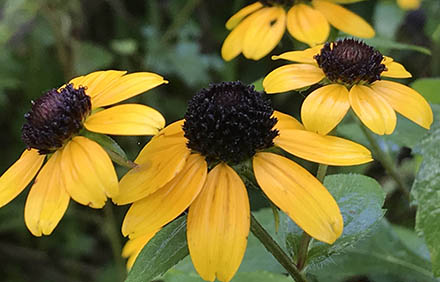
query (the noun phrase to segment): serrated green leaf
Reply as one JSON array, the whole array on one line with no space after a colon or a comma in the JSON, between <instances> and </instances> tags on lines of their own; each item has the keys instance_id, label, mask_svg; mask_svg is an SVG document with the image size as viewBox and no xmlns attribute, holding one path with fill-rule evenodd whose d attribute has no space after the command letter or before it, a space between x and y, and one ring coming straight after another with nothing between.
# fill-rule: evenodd
<instances>
[{"instance_id":1,"label":"serrated green leaf","mask_svg":"<svg viewBox=\"0 0 440 282\"><path fill-rule=\"evenodd\" d=\"M417 203L418 208L416 218L416 230L423 236L430 251L434 275L440 276L440 119L439 115L435 115L435 121L430 130L416 148L417 151L421 153L423 157L423 161L412 188L412 195ZM434 112L440 112L440 105L433 105Z\"/></svg>"},{"instance_id":2,"label":"serrated green leaf","mask_svg":"<svg viewBox=\"0 0 440 282\"><path fill-rule=\"evenodd\" d=\"M317 267L330 260L329 258L333 255L342 253L349 247L351 247L358 241L367 235L374 226L380 221L384 214L382 207L385 199L385 193L379 184L373 179L367 176L352 174L341 174L327 176L324 181L325 186L333 196L338 204L344 219L344 230L342 236L332 245L313 240L310 245L307 263L309 267ZM300 239L302 232L296 224L285 216L286 223L281 226L288 229L283 231L285 238L287 247L294 256L298 253Z\"/></svg>"},{"instance_id":3,"label":"serrated green leaf","mask_svg":"<svg viewBox=\"0 0 440 282\"><path fill-rule=\"evenodd\" d=\"M186 237L186 217L181 217L169 224L156 234L152 240L147 243L137 258L125 282L142 282L149 281L160 275L161 275L174 266L189 254Z\"/></svg>"},{"instance_id":4,"label":"serrated green leaf","mask_svg":"<svg viewBox=\"0 0 440 282\"><path fill-rule=\"evenodd\" d=\"M440 78L422 78L415 81L411 84L411 87L415 89L417 91L422 95L423 95L428 102L436 104L440 104L440 96L438 90L439 88L440 90Z\"/></svg>"}]
</instances>

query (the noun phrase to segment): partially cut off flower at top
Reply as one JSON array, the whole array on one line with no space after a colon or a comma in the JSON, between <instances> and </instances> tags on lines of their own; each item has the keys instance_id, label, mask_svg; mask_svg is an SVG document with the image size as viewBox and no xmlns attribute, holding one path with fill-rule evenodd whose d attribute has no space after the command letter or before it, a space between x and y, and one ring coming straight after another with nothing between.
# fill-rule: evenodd
<instances>
[{"instance_id":1,"label":"partially cut off flower at top","mask_svg":"<svg viewBox=\"0 0 440 282\"><path fill-rule=\"evenodd\" d=\"M330 25L348 34L359 37L366 38L372 38L375 34L374 30L365 20L338 4L343 3L352 3L361 1L363 0L312 0L308 1L286 0L261 0L243 8L234 15L227 21L226 28L232 31L224 41L221 52L223 58L227 61L231 60L241 53L248 59L259 60L273 50L280 41L287 27L288 32L296 39L309 45L314 46L326 41L330 32Z\"/></svg>"},{"instance_id":2,"label":"partially cut off flower at top","mask_svg":"<svg viewBox=\"0 0 440 282\"><path fill-rule=\"evenodd\" d=\"M135 161L139 165L127 173L120 181L121 193L112 200L118 204L132 204L124 219L122 233L130 238L124 250L124 255L129 257L129 268L142 248L161 228L189 208L187 231L188 246L194 266L202 278L209 281L230 281L239 267L245 251L250 225L250 206L246 188L241 178L234 169L234 165L247 163L251 165L259 186L270 200L293 219L306 232L318 240L331 244L342 234L343 220L335 200L320 182L306 170L288 158L268 151L272 146L277 146L292 154L311 161L334 165L351 165L372 161L370 152L363 146L344 139L331 136L324 136L304 130L303 126L291 116L275 111L262 94L239 82L227 82L212 85L196 94L189 103L185 118L166 127L147 144Z\"/></svg>"},{"instance_id":3,"label":"partially cut off flower at top","mask_svg":"<svg viewBox=\"0 0 440 282\"><path fill-rule=\"evenodd\" d=\"M363 124L376 134L390 134L394 131L396 124L396 111L422 127L429 129L433 121L433 113L427 101L416 91L399 83L380 79L384 77L397 78L408 78L412 75L400 64L389 57L385 57L378 51L362 42L351 39L345 39L300 51L288 52L272 58L275 59L284 59L295 63L280 67L268 74L263 81L263 86L266 92L270 94L296 90L316 84L321 83L323 86L313 91L305 100L302 106L301 113L302 121L307 129L324 135L330 132L343 118L351 107Z\"/></svg>"},{"instance_id":4,"label":"partially cut off flower at top","mask_svg":"<svg viewBox=\"0 0 440 282\"><path fill-rule=\"evenodd\" d=\"M421 0L397 0L397 3L399 7L403 10L416 10L419 8L421 4Z\"/></svg>"},{"instance_id":5,"label":"partially cut off flower at top","mask_svg":"<svg viewBox=\"0 0 440 282\"><path fill-rule=\"evenodd\" d=\"M32 108L25 116L26 121L22 129L22 138L27 147L21 156L0 178L0 207L10 202L36 177L27 198L25 209L25 224L34 236L49 235L56 226L66 211L70 198L81 204L96 208L102 208L108 197L114 197L119 193L118 180L112 162L104 149L95 142L81 135L83 128L93 132L117 135L154 135L165 126L165 120L159 112L149 107L136 104L119 105L104 109L99 108L120 102L167 82L161 76L151 73L138 73L128 74L124 71L98 71L87 75L75 78L59 89L52 89L32 103Z\"/></svg>"}]
</instances>

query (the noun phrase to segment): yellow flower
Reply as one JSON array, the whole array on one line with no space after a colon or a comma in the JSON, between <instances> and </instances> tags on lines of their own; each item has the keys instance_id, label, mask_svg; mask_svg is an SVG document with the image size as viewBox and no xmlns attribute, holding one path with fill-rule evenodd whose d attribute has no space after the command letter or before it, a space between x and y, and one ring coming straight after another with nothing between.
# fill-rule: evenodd
<instances>
[{"instance_id":1,"label":"yellow flower","mask_svg":"<svg viewBox=\"0 0 440 282\"><path fill-rule=\"evenodd\" d=\"M396 125L396 111L422 127L429 129L433 121L432 111L426 100L414 90L399 83L381 79L381 77L400 78L407 78L412 76L401 64L395 62L392 58L382 56L377 50L361 42L351 39L347 39L311 48L301 51L294 51L285 53L279 56L274 56L273 59L285 59L296 63L279 67L267 75L263 81L263 87L268 94L277 93L304 88L319 83L326 84L309 94L302 105L301 118L306 129L324 135L331 131L343 118L351 107L364 125L377 134L392 134Z\"/></svg>"},{"instance_id":2,"label":"yellow flower","mask_svg":"<svg viewBox=\"0 0 440 282\"><path fill-rule=\"evenodd\" d=\"M363 0L315 0L307 1L283 0L267 0L256 2L243 8L234 15L227 21L226 26L227 30L232 30L225 40L221 50L222 57L227 61L231 60L241 53L248 59L259 60L275 48L281 39L287 26L288 31L294 38L311 46L317 45L326 41L330 32L330 25L348 34L359 37L368 38L374 37L375 33L373 28L363 19L340 5L350 3L358 2Z\"/></svg>"},{"instance_id":3,"label":"yellow flower","mask_svg":"<svg viewBox=\"0 0 440 282\"><path fill-rule=\"evenodd\" d=\"M0 206L4 206L17 196L31 181L36 176L34 183L28 195L25 207L25 224L34 236L49 235L56 226L66 211L70 198L81 204L96 208L103 208L107 198L116 196L119 191L118 180L112 162L104 149L94 141L79 135L83 127L92 132L119 135L155 135L165 124L165 120L160 113L149 107L136 104L127 104L101 109L132 97L167 82L159 75L144 72L128 74L124 71L95 71L87 75L75 78L60 88L51 90L34 102L31 111L25 115L26 121L22 130L22 138L28 147L21 156L0 178Z\"/></svg>"},{"instance_id":4,"label":"yellow flower","mask_svg":"<svg viewBox=\"0 0 440 282\"><path fill-rule=\"evenodd\" d=\"M415 10L419 8L421 4L421 0L397 0L397 3L399 7L403 10Z\"/></svg>"},{"instance_id":5,"label":"yellow flower","mask_svg":"<svg viewBox=\"0 0 440 282\"><path fill-rule=\"evenodd\" d=\"M128 172L120 181L121 193L112 200L119 205L133 203L127 213L122 226L122 233L130 238L122 253L129 258L129 268L145 244L165 225L177 217L189 207L187 226L187 237L190 254L195 268L203 279L212 281L216 278L221 281L230 281L238 268L245 252L250 224L250 211L247 190L240 176L234 169L238 165L248 165L250 175L254 174L258 184L269 199L292 218L302 229L316 239L331 244L342 234L343 220L335 200L320 182L306 170L291 160L269 151L274 145L292 154L311 161L332 165L350 165L366 163L372 160L369 150L359 144L333 136L324 136L308 131L293 117L273 110L262 94L238 82L212 84L208 89L203 89L191 99L185 118L166 127L145 146L135 161L139 165Z\"/></svg>"}]
</instances>

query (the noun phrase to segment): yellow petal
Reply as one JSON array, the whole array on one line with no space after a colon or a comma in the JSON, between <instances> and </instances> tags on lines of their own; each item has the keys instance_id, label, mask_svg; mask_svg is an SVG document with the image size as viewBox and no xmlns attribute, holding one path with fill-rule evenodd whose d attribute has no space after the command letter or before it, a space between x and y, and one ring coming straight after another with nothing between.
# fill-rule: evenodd
<instances>
[{"instance_id":1,"label":"yellow petal","mask_svg":"<svg viewBox=\"0 0 440 282\"><path fill-rule=\"evenodd\" d=\"M232 30L225 40L222 46L221 51L222 58L226 61L229 61L233 59L241 53L243 49L243 39L251 23L247 17L243 22L240 23L237 27Z\"/></svg>"},{"instance_id":2,"label":"yellow petal","mask_svg":"<svg viewBox=\"0 0 440 282\"><path fill-rule=\"evenodd\" d=\"M118 194L118 180L112 163L109 157L103 148L93 141L81 136L77 136L67 143L62 151L61 165L66 189L72 198L79 203L95 208L102 208L106 201L107 197L113 197Z\"/></svg>"},{"instance_id":3,"label":"yellow petal","mask_svg":"<svg viewBox=\"0 0 440 282\"><path fill-rule=\"evenodd\" d=\"M313 0L312 5L323 14L327 19L329 23L338 29L348 34L359 37L365 38L369 38L374 37L375 33L374 29L363 19L357 15L343 7L337 4L332 3L324 0Z\"/></svg>"},{"instance_id":4,"label":"yellow petal","mask_svg":"<svg viewBox=\"0 0 440 282\"><path fill-rule=\"evenodd\" d=\"M354 165L366 163L372 161L371 153L368 149L361 145L345 139L333 136L323 136L313 132L302 130L283 130L274 140L275 145L294 155L307 160L318 163L330 165L341 166Z\"/></svg>"},{"instance_id":5,"label":"yellow petal","mask_svg":"<svg viewBox=\"0 0 440 282\"><path fill-rule=\"evenodd\" d=\"M394 131L396 124L396 115L393 109L387 101L380 95L376 93L370 87L361 85L354 85L349 92L349 100L353 110L362 122L364 124L373 132L380 135L386 134L390 134Z\"/></svg>"},{"instance_id":6,"label":"yellow petal","mask_svg":"<svg viewBox=\"0 0 440 282\"><path fill-rule=\"evenodd\" d=\"M313 47L300 51L292 51L284 53L278 56L272 56L272 60L282 59L294 62L304 63L317 65L317 63L315 59L314 58L315 55L319 54L321 49L322 49L323 45L320 45Z\"/></svg>"},{"instance_id":7,"label":"yellow petal","mask_svg":"<svg viewBox=\"0 0 440 282\"><path fill-rule=\"evenodd\" d=\"M187 209L197 196L204 185L207 173L207 163L201 155L197 154L193 154L188 159L184 167L177 176L170 181L165 186L154 193L138 201L134 202L126 214L122 227L122 232L124 236L137 237L154 232L174 219Z\"/></svg>"},{"instance_id":8,"label":"yellow petal","mask_svg":"<svg viewBox=\"0 0 440 282\"><path fill-rule=\"evenodd\" d=\"M254 3L249 5L245 7L240 10L229 19L226 23L226 27L228 30L232 30L234 28L246 17L257 10L263 7L263 6L260 2L256 2Z\"/></svg>"},{"instance_id":9,"label":"yellow petal","mask_svg":"<svg viewBox=\"0 0 440 282\"><path fill-rule=\"evenodd\" d=\"M328 38L330 31L330 26L322 13L305 4L295 4L289 11L287 15L287 28L290 34L299 41L304 42L311 46L314 46L323 42Z\"/></svg>"},{"instance_id":10,"label":"yellow petal","mask_svg":"<svg viewBox=\"0 0 440 282\"><path fill-rule=\"evenodd\" d=\"M245 252L250 225L250 210L247 192L242 180L232 168L222 162L209 172L205 185L199 195L190 207L188 216L187 229L187 235L188 245L192 261L195 268L201 277L205 280L212 281L216 278L221 281L230 281L239 267Z\"/></svg>"},{"instance_id":11,"label":"yellow petal","mask_svg":"<svg viewBox=\"0 0 440 282\"><path fill-rule=\"evenodd\" d=\"M381 76L395 78L408 78L412 77L411 73L408 72L404 67L404 66L399 63L392 61L391 62L386 59L381 63L384 63L387 69L381 73Z\"/></svg>"},{"instance_id":12,"label":"yellow petal","mask_svg":"<svg viewBox=\"0 0 440 282\"><path fill-rule=\"evenodd\" d=\"M119 102L130 98L147 91L164 83L169 83L161 76L153 73L145 72L140 72L136 73L133 73L122 76L106 86L102 85L102 89L100 86L99 92L92 97L92 108L97 108L114 104Z\"/></svg>"},{"instance_id":13,"label":"yellow petal","mask_svg":"<svg viewBox=\"0 0 440 282\"><path fill-rule=\"evenodd\" d=\"M421 0L397 0L397 3L400 8L404 10L415 10L419 8L421 3Z\"/></svg>"},{"instance_id":14,"label":"yellow petal","mask_svg":"<svg viewBox=\"0 0 440 282\"><path fill-rule=\"evenodd\" d=\"M374 92L378 94L388 102L393 109L417 124L427 129L429 129L433 121L433 114L430 106L426 100L416 91L402 84L383 80L374 82L371 86Z\"/></svg>"},{"instance_id":15,"label":"yellow petal","mask_svg":"<svg viewBox=\"0 0 440 282\"><path fill-rule=\"evenodd\" d=\"M26 201L24 215L26 226L34 236L49 235L55 228L67 209L70 198L65 188L62 176L62 171L61 162L62 164L61 151L56 151L43 167L41 171L36 178L34 185L31 188Z\"/></svg>"},{"instance_id":16,"label":"yellow petal","mask_svg":"<svg viewBox=\"0 0 440 282\"><path fill-rule=\"evenodd\" d=\"M138 104L125 104L112 107L95 113L88 117L84 125L88 130L99 133L117 135L156 135L165 125L165 120L161 113L150 107Z\"/></svg>"},{"instance_id":17,"label":"yellow petal","mask_svg":"<svg viewBox=\"0 0 440 282\"><path fill-rule=\"evenodd\" d=\"M305 64L289 64L278 68L269 73L263 80L263 85L264 89L268 94L284 92L298 89L315 84L321 81L325 76L322 70L318 67L313 65Z\"/></svg>"},{"instance_id":18,"label":"yellow petal","mask_svg":"<svg viewBox=\"0 0 440 282\"><path fill-rule=\"evenodd\" d=\"M304 126L297 120L293 117L289 115L282 113L278 111L274 111L273 116L277 118L277 122L275 126L275 128L279 130L279 131L283 131L289 129L304 129Z\"/></svg>"},{"instance_id":19,"label":"yellow petal","mask_svg":"<svg viewBox=\"0 0 440 282\"><path fill-rule=\"evenodd\" d=\"M1 207L7 204L23 191L23 190L30 182L35 176L42 165L46 155L40 155L36 149L32 149L30 150L25 150L20 157L0 178L0 207Z\"/></svg>"},{"instance_id":20,"label":"yellow petal","mask_svg":"<svg viewBox=\"0 0 440 282\"><path fill-rule=\"evenodd\" d=\"M348 91L345 86L337 84L331 84L322 87L312 92L305 100L301 109L301 118L306 129L324 135L328 133L336 127L346 114L350 107L350 104L348 98Z\"/></svg>"},{"instance_id":21,"label":"yellow petal","mask_svg":"<svg viewBox=\"0 0 440 282\"><path fill-rule=\"evenodd\" d=\"M250 16L248 20L250 21L249 25L243 39L243 54L247 59L259 60L273 50L280 41L284 33L286 26L286 14L283 8L275 6L268 8L264 8L256 12Z\"/></svg>"},{"instance_id":22,"label":"yellow petal","mask_svg":"<svg viewBox=\"0 0 440 282\"><path fill-rule=\"evenodd\" d=\"M178 122L173 125L179 127L180 133L168 135L167 130L170 126L164 129L165 133L161 133L153 138L143 149L135 161L139 165L127 173L120 181L120 192L118 196L113 198L114 202L119 205L131 203L139 200L153 193L162 187L176 176L183 168L190 153L190 151L186 146L187 139L183 137L183 132L180 126L182 122Z\"/></svg>"},{"instance_id":23,"label":"yellow petal","mask_svg":"<svg viewBox=\"0 0 440 282\"><path fill-rule=\"evenodd\" d=\"M105 89L113 86L117 83L118 79L124 75L127 72L125 71L107 70L109 71L101 71L93 72L85 76L78 77L73 79L69 82L73 84L75 88L81 87L86 87L86 94L90 96L90 97L94 97L99 94Z\"/></svg>"},{"instance_id":24,"label":"yellow petal","mask_svg":"<svg viewBox=\"0 0 440 282\"><path fill-rule=\"evenodd\" d=\"M253 160L253 166L256 178L259 185L268 198L284 212L309 235L318 240L331 244L342 234L343 228L343 219L337 204L333 197L319 181L306 170L292 161L284 157L270 153L257 153Z\"/></svg>"},{"instance_id":25,"label":"yellow petal","mask_svg":"<svg viewBox=\"0 0 440 282\"><path fill-rule=\"evenodd\" d=\"M128 258L127 265L126 264L128 271L132 267L137 257L140 253L144 247L154 236L157 233L158 229L156 232L128 240L124 247L123 248L122 253L122 257L127 258Z\"/></svg>"}]
</instances>

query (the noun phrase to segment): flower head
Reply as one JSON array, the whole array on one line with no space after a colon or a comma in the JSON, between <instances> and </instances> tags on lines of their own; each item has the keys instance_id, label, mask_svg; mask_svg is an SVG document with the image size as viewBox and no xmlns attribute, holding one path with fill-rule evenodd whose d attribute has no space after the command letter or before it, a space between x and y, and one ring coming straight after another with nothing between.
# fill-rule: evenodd
<instances>
[{"instance_id":1,"label":"flower head","mask_svg":"<svg viewBox=\"0 0 440 282\"><path fill-rule=\"evenodd\" d=\"M98 143L80 135L86 129L93 132L118 135L154 135L165 125L165 120L159 112L146 106L135 104L123 104L104 109L100 107L109 106L139 94L166 82L161 76L151 73L135 73L126 75L124 71L100 71L72 79L69 83L58 89L52 89L32 103L32 108L25 116L26 121L22 129L22 139L27 147L21 156L0 178L0 206L7 204L13 199L36 177L27 198L25 209L25 223L34 236L48 235L52 232L66 211L70 198L81 204L96 208L103 207L107 198L116 196L119 190L117 177L111 161L105 150Z\"/></svg>"},{"instance_id":2,"label":"flower head","mask_svg":"<svg viewBox=\"0 0 440 282\"><path fill-rule=\"evenodd\" d=\"M259 60L275 48L281 39L287 26L288 32L296 39L309 45L314 46L326 41L330 32L330 25L344 32L357 37L369 38L375 35L373 28L365 21L360 17L339 5L338 3L352 3L358 1L318 0L305 1L291 0L261 0L243 8L229 19L226 24L226 29L232 30L225 40L222 47L222 57L228 61L233 59L241 53L248 59Z\"/></svg>"},{"instance_id":3,"label":"flower head","mask_svg":"<svg viewBox=\"0 0 440 282\"><path fill-rule=\"evenodd\" d=\"M270 152L274 145L305 159L333 165L346 165L359 164L371 161L371 154L365 147L347 140L331 136L323 136L304 130L303 126L291 116L275 111L262 94L239 82L230 82L212 85L196 94L191 100L184 120L178 121L166 127L147 144L135 161L139 165L128 172L120 181L121 193L112 200L118 204L133 203L126 215L122 228L122 233L130 238L122 254L129 257L128 267L132 264L142 248L163 226L177 217L189 207L187 229L188 245L194 266L203 279L213 281L216 277L221 281L229 281L238 269L245 251L250 224L250 210L246 187L235 169L237 164L247 166L253 173L259 186L271 201L290 216L297 224L313 237L324 242L332 243L341 235L343 227L342 217L335 201L322 184L306 170L286 157Z\"/></svg>"},{"instance_id":4,"label":"flower head","mask_svg":"<svg viewBox=\"0 0 440 282\"><path fill-rule=\"evenodd\" d=\"M263 86L266 92L270 94L296 90L319 83L324 85L309 94L302 105L301 117L305 127L309 130L325 135L337 126L351 107L360 120L371 130L377 134L392 134L396 125L396 111L421 126L428 129L434 120L431 108L424 98L414 90L399 83L380 79L384 77L397 78L408 78L412 75L400 64L389 57L384 56L378 51L362 42L351 39L345 39L300 51L287 52L279 56L274 56L273 59L285 59L295 63L277 68L266 76L263 82Z\"/></svg>"}]
</instances>

